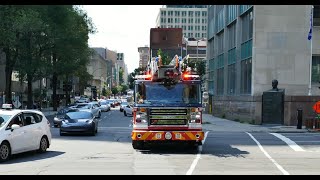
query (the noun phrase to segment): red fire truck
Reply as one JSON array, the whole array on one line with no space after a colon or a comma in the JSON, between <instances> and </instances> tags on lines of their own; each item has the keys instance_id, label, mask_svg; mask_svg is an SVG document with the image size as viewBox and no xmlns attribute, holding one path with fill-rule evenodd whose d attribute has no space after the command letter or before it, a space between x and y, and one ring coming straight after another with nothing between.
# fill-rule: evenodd
<instances>
[{"instance_id":1,"label":"red fire truck","mask_svg":"<svg viewBox=\"0 0 320 180\"><path fill-rule=\"evenodd\" d=\"M132 145L134 149L145 149L147 144L158 143L180 143L185 144L191 148L197 148L197 146L201 144L204 137L204 133L202 130L202 107L201 84L200 76L191 72L190 68L185 67L184 60L188 60L188 57L182 58L176 55L169 65L162 65L160 56L151 60L149 64L149 68L145 74L136 76L135 78L133 100L133 128L131 136L132 138Z\"/></svg>"}]
</instances>

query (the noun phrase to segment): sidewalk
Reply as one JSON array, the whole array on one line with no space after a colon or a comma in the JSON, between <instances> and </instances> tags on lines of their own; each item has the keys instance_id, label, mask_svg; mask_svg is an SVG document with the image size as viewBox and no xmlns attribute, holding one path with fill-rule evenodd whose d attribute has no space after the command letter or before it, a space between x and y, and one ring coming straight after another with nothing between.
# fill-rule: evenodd
<instances>
[{"instance_id":1,"label":"sidewalk","mask_svg":"<svg viewBox=\"0 0 320 180\"><path fill-rule=\"evenodd\" d=\"M297 129L297 127L295 126L290 126L276 125L278 124L272 125L255 125L244 123L242 123L230 120L220 118L212 116L211 114L204 114L202 115L203 119L203 129L206 130L212 131L237 132L262 132L283 133L299 133L314 132L314 131L306 129L305 126L302 126L302 129Z\"/></svg>"}]
</instances>

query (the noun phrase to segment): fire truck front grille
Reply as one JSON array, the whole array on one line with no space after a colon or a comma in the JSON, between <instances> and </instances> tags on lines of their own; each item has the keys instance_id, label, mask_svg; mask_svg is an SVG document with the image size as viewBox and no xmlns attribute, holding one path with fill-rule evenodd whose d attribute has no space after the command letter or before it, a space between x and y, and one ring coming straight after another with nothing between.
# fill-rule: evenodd
<instances>
[{"instance_id":1,"label":"fire truck front grille","mask_svg":"<svg viewBox=\"0 0 320 180\"><path fill-rule=\"evenodd\" d=\"M187 109L150 109L150 115L187 115Z\"/></svg>"},{"instance_id":2,"label":"fire truck front grille","mask_svg":"<svg viewBox=\"0 0 320 180\"><path fill-rule=\"evenodd\" d=\"M187 109L150 109L150 125L186 125L188 121L187 118Z\"/></svg>"}]
</instances>

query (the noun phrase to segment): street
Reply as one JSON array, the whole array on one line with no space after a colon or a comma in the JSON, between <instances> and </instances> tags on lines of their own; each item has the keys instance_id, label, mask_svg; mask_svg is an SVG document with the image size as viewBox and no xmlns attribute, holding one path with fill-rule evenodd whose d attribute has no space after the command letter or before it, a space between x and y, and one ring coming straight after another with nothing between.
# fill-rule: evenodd
<instances>
[{"instance_id":1,"label":"street","mask_svg":"<svg viewBox=\"0 0 320 180\"><path fill-rule=\"evenodd\" d=\"M10 160L0 164L0 174L22 174L26 175L31 174L38 174L42 175L49 174L55 175L62 174L95 174L118 175L158 174L165 175L180 175L253 174L273 175L292 174L320 174L320 133L279 133L234 131L236 132L220 131L213 131L205 129L206 137L204 141L204 145L199 147L196 152L186 150L183 148L173 147L155 148L151 150L141 151L137 151L132 148L130 134L131 132L130 121L132 117L125 117L119 110L119 106L108 112L103 112L99 123L99 130L96 136L76 135L60 137L58 128L52 128L52 143L47 153L41 154L32 152L16 155ZM52 117L47 118L52 121Z\"/></svg>"}]
</instances>

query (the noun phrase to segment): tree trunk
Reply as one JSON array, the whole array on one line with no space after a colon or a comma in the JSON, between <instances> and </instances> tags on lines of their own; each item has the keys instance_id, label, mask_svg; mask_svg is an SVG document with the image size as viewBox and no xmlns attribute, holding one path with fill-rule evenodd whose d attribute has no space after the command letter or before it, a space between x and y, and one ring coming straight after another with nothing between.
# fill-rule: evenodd
<instances>
[{"instance_id":1,"label":"tree trunk","mask_svg":"<svg viewBox=\"0 0 320 180\"><path fill-rule=\"evenodd\" d=\"M28 88L27 86L28 91L27 100L27 108L29 109L33 109L33 99L32 84L32 80L33 78L31 74L27 74L27 84Z\"/></svg>"},{"instance_id":2,"label":"tree trunk","mask_svg":"<svg viewBox=\"0 0 320 180\"><path fill-rule=\"evenodd\" d=\"M12 78L11 80L13 68L11 64L12 58L11 60L11 55L8 48L5 48L4 51L6 55L6 59L5 74L5 99L6 103L12 104L12 88L11 90Z\"/></svg>"},{"instance_id":3,"label":"tree trunk","mask_svg":"<svg viewBox=\"0 0 320 180\"><path fill-rule=\"evenodd\" d=\"M53 53L53 68L54 70L52 78L52 90L53 92L52 97L53 111L57 111L58 102L57 93L56 94L57 88L57 79L58 81L57 73L55 71L56 58L57 58L55 53Z\"/></svg>"}]
</instances>

